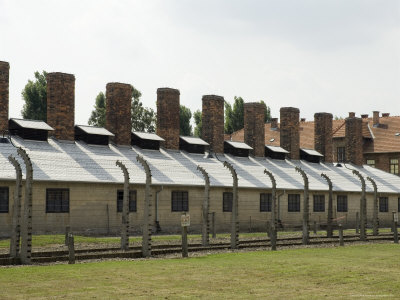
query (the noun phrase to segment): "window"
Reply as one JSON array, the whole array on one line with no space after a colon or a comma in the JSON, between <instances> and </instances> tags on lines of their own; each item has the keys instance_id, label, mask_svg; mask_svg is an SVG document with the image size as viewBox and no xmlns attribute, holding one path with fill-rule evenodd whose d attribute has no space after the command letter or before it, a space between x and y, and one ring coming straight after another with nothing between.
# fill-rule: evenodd
<instances>
[{"instance_id":1,"label":"window","mask_svg":"<svg viewBox=\"0 0 400 300\"><path fill-rule=\"evenodd\" d=\"M188 192L186 191L173 191L171 196L172 200L171 205L171 210L177 212L183 212L181 211L187 212L188 210Z\"/></svg>"},{"instance_id":2,"label":"window","mask_svg":"<svg viewBox=\"0 0 400 300\"><path fill-rule=\"evenodd\" d=\"M136 190L130 190L129 193L129 212L136 212L137 210L137 197ZM118 190L117 193L117 212L122 212L123 208L123 197L124 191L122 190Z\"/></svg>"},{"instance_id":3,"label":"window","mask_svg":"<svg viewBox=\"0 0 400 300\"><path fill-rule=\"evenodd\" d=\"M232 192L224 192L223 195L223 212L232 212L233 194Z\"/></svg>"},{"instance_id":4,"label":"window","mask_svg":"<svg viewBox=\"0 0 400 300\"><path fill-rule=\"evenodd\" d=\"M379 197L379 212L388 212L388 197Z\"/></svg>"},{"instance_id":5,"label":"window","mask_svg":"<svg viewBox=\"0 0 400 300\"><path fill-rule=\"evenodd\" d=\"M7 187L0 187L0 213L8 213L9 211L9 188Z\"/></svg>"},{"instance_id":6,"label":"window","mask_svg":"<svg viewBox=\"0 0 400 300\"><path fill-rule=\"evenodd\" d=\"M376 168L375 167L375 160L373 159L367 159L366 163L367 163L368 166Z\"/></svg>"},{"instance_id":7,"label":"window","mask_svg":"<svg viewBox=\"0 0 400 300\"><path fill-rule=\"evenodd\" d=\"M300 212L300 195L298 194L288 194L288 212Z\"/></svg>"},{"instance_id":8,"label":"window","mask_svg":"<svg viewBox=\"0 0 400 300\"><path fill-rule=\"evenodd\" d=\"M337 147L337 158L338 162L345 162L346 158L345 151L345 147Z\"/></svg>"},{"instance_id":9,"label":"window","mask_svg":"<svg viewBox=\"0 0 400 300\"><path fill-rule=\"evenodd\" d=\"M46 192L46 213L68 213L69 211L69 189L47 189Z\"/></svg>"},{"instance_id":10,"label":"window","mask_svg":"<svg viewBox=\"0 0 400 300\"><path fill-rule=\"evenodd\" d=\"M398 175L399 173L399 166L398 159L390 159L390 173Z\"/></svg>"},{"instance_id":11,"label":"window","mask_svg":"<svg viewBox=\"0 0 400 300\"><path fill-rule=\"evenodd\" d=\"M347 196L343 195L338 195L337 198L337 212L346 212L348 211L348 207Z\"/></svg>"},{"instance_id":12,"label":"window","mask_svg":"<svg viewBox=\"0 0 400 300\"><path fill-rule=\"evenodd\" d=\"M316 212L324 212L325 210L325 196L323 195L314 195L313 198L313 211Z\"/></svg>"},{"instance_id":13,"label":"window","mask_svg":"<svg viewBox=\"0 0 400 300\"><path fill-rule=\"evenodd\" d=\"M260 212L271 212L272 194L268 193L261 193L260 196Z\"/></svg>"}]
</instances>

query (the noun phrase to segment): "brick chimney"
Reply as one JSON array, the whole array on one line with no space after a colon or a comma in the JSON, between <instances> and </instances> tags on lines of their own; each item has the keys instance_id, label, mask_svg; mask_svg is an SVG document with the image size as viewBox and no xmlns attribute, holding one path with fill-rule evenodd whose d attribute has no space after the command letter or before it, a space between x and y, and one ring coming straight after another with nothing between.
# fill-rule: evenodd
<instances>
[{"instance_id":1,"label":"brick chimney","mask_svg":"<svg viewBox=\"0 0 400 300\"><path fill-rule=\"evenodd\" d=\"M75 100L75 75L57 72L53 73L48 73L46 78L47 82L47 123L56 130L48 134L50 134L60 140L65 140L74 141L74 122Z\"/></svg>"},{"instance_id":2,"label":"brick chimney","mask_svg":"<svg viewBox=\"0 0 400 300\"><path fill-rule=\"evenodd\" d=\"M373 111L373 125L378 125L379 123L379 111Z\"/></svg>"},{"instance_id":3,"label":"brick chimney","mask_svg":"<svg viewBox=\"0 0 400 300\"><path fill-rule=\"evenodd\" d=\"M259 157L263 157L265 154L265 109L264 105L260 103L255 102L253 103L244 103L244 142L253 148L253 150L250 150L250 154Z\"/></svg>"},{"instance_id":4,"label":"brick chimney","mask_svg":"<svg viewBox=\"0 0 400 300\"><path fill-rule=\"evenodd\" d=\"M314 146L315 150L321 153L325 157L321 159L330 164L333 160L333 153L332 146L333 148L332 131L332 122L333 118L332 114L328 113L320 112L322 113L314 113Z\"/></svg>"},{"instance_id":5,"label":"brick chimney","mask_svg":"<svg viewBox=\"0 0 400 300\"><path fill-rule=\"evenodd\" d=\"M3 131L8 130L8 124L9 104L9 69L10 67L8 62L6 62L0 61L0 135Z\"/></svg>"},{"instance_id":6,"label":"brick chimney","mask_svg":"<svg viewBox=\"0 0 400 300\"><path fill-rule=\"evenodd\" d=\"M202 98L202 139L210 144L210 148L213 152L220 153L224 153L224 99L222 96L212 95L204 95Z\"/></svg>"},{"instance_id":7,"label":"brick chimney","mask_svg":"<svg viewBox=\"0 0 400 300\"><path fill-rule=\"evenodd\" d=\"M352 163L356 165L363 165L363 150L362 127L362 118L350 117L345 119L345 143L346 147L345 149L346 157L346 161Z\"/></svg>"},{"instance_id":8,"label":"brick chimney","mask_svg":"<svg viewBox=\"0 0 400 300\"><path fill-rule=\"evenodd\" d=\"M132 90L132 86L129 84L114 82L106 84L106 129L113 133L115 136L110 138L111 141L118 145L131 145L131 132L132 128L131 119L131 108Z\"/></svg>"},{"instance_id":9,"label":"brick chimney","mask_svg":"<svg viewBox=\"0 0 400 300\"><path fill-rule=\"evenodd\" d=\"M362 114L361 117L363 119L367 119L369 115L367 114Z\"/></svg>"},{"instance_id":10,"label":"brick chimney","mask_svg":"<svg viewBox=\"0 0 400 300\"><path fill-rule=\"evenodd\" d=\"M290 159L299 160L300 158L300 145L299 122L299 118L300 112L298 108L290 107L284 107L280 109L280 146L291 153L287 154Z\"/></svg>"},{"instance_id":11,"label":"brick chimney","mask_svg":"<svg viewBox=\"0 0 400 300\"><path fill-rule=\"evenodd\" d=\"M271 130L277 130L278 128L278 118L271 118Z\"/></svg>"},{"instance_id":12,"label":"brick chimney","mask_svg":"<svg viewBox=\"0 0 400 300\"><path fill-rule=\"evenodd\" d=\"M349 117L351 118L355 117L355 112L349 112Z\"/></svg>"},{"instance_id":13,"label":"brick chimney","mask_svg":"<svg viewBox=\"0 0 400 300\"><path fill-rule=\"evenodd\" d=\"M180 121L179 113L180 111L180 94L179 90L170 88L158 88L157 91L157 134L165 140L164 144L163 146L168 149L179 150Z\"/></svg>"},{"instance_id":14,"label":"brick chimney","mask_svg":"<svg viewBox=\"0 0 400 300\"><path fill-rule=\"evenodd\" d=\"M389 117L390 115L390 113L382 113L382 117Z\"/></svg>"}]
</instances>

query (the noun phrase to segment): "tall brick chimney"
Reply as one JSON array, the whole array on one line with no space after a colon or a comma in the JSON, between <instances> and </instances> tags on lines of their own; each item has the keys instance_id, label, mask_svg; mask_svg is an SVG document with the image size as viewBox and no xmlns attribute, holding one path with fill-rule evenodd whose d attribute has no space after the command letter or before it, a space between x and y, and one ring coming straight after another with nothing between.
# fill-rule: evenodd
<instances>
[{"instance_id":1,"label":"tall brick chimney","mask_svg":"<svg viewBox=\"0 0 400 300\"><path fill-rule=\"evenodd\" d=\"M322 160L329 163L333 162L333 153L332 146L333 148L332 123L333 118L332 114L328 113L320 112L322 113L314 113L314 146L315 150L321 153L325 157Z\"/></svg>"},{"instance_id":2,"label":"tall brick chimney","mask_svg":"<svg viewBox=\"0 0 400 300\"><path fill-rule=\"evenodd\" d=\"M345 119L345 143L346 147L345 149L346 157L346 161L350 162L356 165L363 165L363 150L362 127L362 119L355 117L350 117Z\"/></svg>"},{"instance_id":3,"label":"tall brick chimney","mask_svg":"<svg viewBox=\"0 0 400 300\"><path fill-rule=\"evenodd\" d=\"M128 84L114 82L106 84L106 129L113 133L115 136L110 138L111 141L118 145L131 145L131 131L132 127L131 120L131 108L132 90L132 86Z\"/></svg>"},{"instance_id":4,"label":"tall brick chimney","mask_svg":"<svg viewBox=\"0 0 400 300\"><path fill-rule=\"evenodd\" d=\"M263 104L254 102L255 103L244 103L244 142L253 148L253 150L250 150L250 154L259 157L263 157L265 154L265 108Z\"/></svg>"},{"instance_id":5,"label":"tall brick chimney","mask_svg":"<svg viewBox=\"0 0 400 300\"><path fill-rule=\"evenodd\" d=\"M373 111L373 125L379 125L379 111Z\"/></svg>"},{"instance_id":6,"label":"tall brick chimney","mask_svg":"<svg viewBox=\"0 0 400 300\"><path fill-rule=\"evenodd\" d=\"M8 62L6 62L0 61L0 133L1 133L6 130L8 130L8 124L9 104L9 69L10 67Z\"/></svg>"},{"instance_id":7,"label":"tall brick chimney","mask_svg":"<svg viewBox=\"0 0 400 300\"><path fill-rule=\"evenodd\" d=\"M299 160L300 158L300 143L299 122L299 118L300 112L298 108L290 107L282 107L280 110L280 146L291 153L287 154L290 159Z\"/></svg>"},{"instance_id":8,"label":"tall brick chimney","mask_svg":"<svg viewBox=\"0 0 400 300\"><path fill-rule=\"evenodd\" d=\"M278 128L278 118L271 118L271 130L277 130Z\"/></svg>"},{"instance_id":9,"label":"tall brick chimney","mask_svg":"<svg viewBox=\"0 0 400 300\"><path fill-rule=\"evenodd\" d=\"M168 149L179 150L180 121L179 113L180 111L180 94L179 90L170 88L157 88L157 134L165 140L164 147Z\"/></svg>"},{"instance_id":10,"label":"tall brick chimney","mask_svg":"<svg viewBox=\"0 0 400 300\"><path fill-rule=\"evenodd\" d=\"M212 95L204 95L202 98L202 139L210 144L210 148L213 152L220 153L224 153L224 99L222 96Z\"/></svg>"},{"instance_id":11,"label":"tall brick chimney","mask_svg":"<svg viewBox=\"0 0 400 300\"><path fill-rule=\"evenodd\" d=\"M75 75L57 72L53 73L48 73L46 78L47 80L47 123L55 129L51 134L56 138L60 140L67 140L74 141L74 123L75 101Z\"/></svg>"}]
</instances>

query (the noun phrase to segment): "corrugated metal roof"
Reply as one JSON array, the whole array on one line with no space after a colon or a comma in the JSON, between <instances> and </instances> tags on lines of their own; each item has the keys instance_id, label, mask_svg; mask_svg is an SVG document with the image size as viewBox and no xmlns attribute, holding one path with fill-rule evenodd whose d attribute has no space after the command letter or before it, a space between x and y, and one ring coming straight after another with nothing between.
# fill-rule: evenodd
<instances>
[{"instance_id":1,"label":"corrugated metal roof","mask_svg":"<svg viewBox=\"0 0 400 300\"><path fill-rule=\"evenodd\" d=\"M149 140L161 141L165 141L165 140L154 133L140 132L132 131L132 133L142 139Z\"/></svg>"},{"instance_id":2,"label":"corrugated metal roof","mask_svg":"<svg viewBox=\"0 0 400 300\"><path fill-rule=\"evenodd\" d=\"M200 145L209 146L209 144L200 138L196 137L188 136L180 136L180 138L189 144L196 145Z\"/></svg>"},{"instance_id":3,"label":"corrugated metal roof","mask_svg":"<svg viewBox=\"0 0 400 300\"><path fill-rule=\"evenodd\" d=\"M12 118L9 120L11 120L20 126L20 127L28 129L33 129L42 130L53 131L54 129L45 122L41 120L37 120L21 119Z\"/></svg>"},{"instance_id":4,"label":"corrugated metal roof","mask_svg":"<svg viewBox=\"0 0 400 300\"><path fill-rule=\"evenodd\" d=\"M79 128L88 134L93 135L114 136L114 134L102 127L91 126L83 125L76 125L74 126Z\"/></svg>"},{"instance_id":5,"label":"corrugated metal roof","mask_svg":"<svg viewBox=\"0 0 400 300\"><path fill-rule=\"evenodd\" d=\"M309 155L315 156L319 156L322 157L324 156L315 150L311 149L307 149L301 148L300 150L304 152Z\"/></svg>"},{"instance_id":6,"label":"corrugated metal roof","mask_svg":"<svg viewBox=\"0 0 400 300\"><path fill-rule=\"evenodd\" d=\"M227 143L234 147L234 148L239 149L252 150L253 148L246 144L247 143L242 142L226 141L225 142Z\"/></svg>"},{"instance_id":7,"label":"corrugated metal roof","mask_svg":"<svg viewBox=\"0 0 400 300\"><path fill-rule=\"evenodd\" d=\"M285 154L289 153L288 151L284 149L279 146L272 146L266 145L265 147L274 152L281 153L285 153Z\"/></svg>"},{"instance_id":8,"label":"corrugated metal roof","mask_svg":"<svg viewBox=\"0 0 400 300\"><path fill-rule=\"evenodd\" d=\"M47 142L30 141L12 137L13 141L16 145L25 148L32 161L34 180L41 181L114 183L123 183L123 175L121 171L114 163L119 160L126 164L130 174L131 183L140 184L145 184L145 172L135 157L140 154L148 161L152 174L152 184L159 185L204 186L204 180L202 175L197 169L197 165L201 166L209 173L211 187L232 187L232 177L229 170L223 166L222 161L229 161L237 171L239 188L271 189L271 183L268 177L264 174L264 169L271 171L275 176L278 189L293 190L303 190L303 180L300 174L294 170L296 166L300 166L306 173L309 179L309 186L311 191L328 191L328 184L319 174L325 173L332 179L334 192L361 192L361 184L358 178L352 174L352 169L356 169L365 177L369 176L375 180L378 186L378 192L400 194L400 177L368 166L361 167L350 165L337 167L332 164L321 164L302 161L276 160L267 158L240 157L219 154L218 158L205 158L203 154L187 153L183 151L163 150L148 150L137 147L97 146L88 145L78 141L74 143L66 143L51 139ZM16 152L16 148L10 144L0 144L0 180L15 180L15 170L7 158L11 153L24 165ZM371 184L367 181L367 192L373 192ZM24 179L26 169L23 167Z\"/></svg>"}]
</instances>

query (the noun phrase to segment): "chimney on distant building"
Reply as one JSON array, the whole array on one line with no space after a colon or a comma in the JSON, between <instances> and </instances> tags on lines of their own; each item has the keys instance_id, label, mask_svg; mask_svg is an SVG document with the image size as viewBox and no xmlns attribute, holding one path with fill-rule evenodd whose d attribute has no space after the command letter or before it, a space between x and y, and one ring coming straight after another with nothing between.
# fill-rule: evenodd
<instances>
[{"instance_id":1,"label":"chimney on distant building","mask_svg":"<svg viewBox=\"0 0 400 300\"><path fill-rule=\"evenodd\" d=\"M390 113L382 113L382 117L389 117L390 115Z\"/></svg>"},{"instance_id":2,"label":"chimney on distant building","mask_svg":"<svg viewBox=\"0 0 400 300\"><path fill-rule=\"evenodd\" d=\"M300 122L301 121L302 122L306 122L306 118L301 118Z\"/></svg>"},{"instance_id":3,"label":"chimney on distant building","mask_svg":"<svg viewBox=\"0 0 400 300\"><path fill-rule=\"evenodd\" d=\"M280 110L280 146L285 150L289 151L288 158L295 160L300 160L300 145L299 122L299 118L300 112L298 108L290 107L282 107Z\"/></svg>"},{"instance_id":4,"label":"chimney on distant building","mask_svg":"<svg viewBox=\"0 0 400 300\"><path fill-rule=\"evenodd\" d=\"M373 111L373 123L374 127L375 125L379 125L379 111Z\"/></svg>"},{"instance_id":5,"label":"chimney on distant building","mask_svg":"<svg viewBox=\"0 0 400 300\"><path fill-rule=\"evenodd\" d=\"M165 140L164 145L163 146L168 149L179 150L180 122L180 118L179 114L180 110L180 94L179 90L170 88L157 88L157 134Z\"/></svg>"},{"instance_id":6,"label":"chimney on distant building","mask_svg":"<svg viewBox=\"0 0 400 300\"><path fill-rule=\"evenodd\" d=\"M355 112L349 112L349 118L351 118L355 117Z\"/></svg>"},{"instance_id":7,"label":"chimney on distant building","mask_svg":"<svg viewBox=\"0 0 400 300\"><path fill-rule=\"evenodd\" d=\"M350 162L356 165L363 165L363 149L362 126L362 118L350 117L345 119L345 145L346 161Z\"/></svg>"},{"instance_id":8,"label":"chimney on distant building","mask_svg":"<svg viewBox=\"0 0 400 300\"><path fill-rule=\"evenodd\" d=\"M0 134L6 130L8 130L9 107L9 72L10 66L8 62L6 62L0 61Z\"/></svg>"},{"instance_id":9,"label":"chimney on distant building","mask_svg":"<svg viewBox=\"0 0 400 300\"><path fill-rule=\"evenodd\" d=\"M367 114L362 114L361 117L363 119L367 119L369 115Z\"/></svg>"},{"instance_id":10,"label":"chimney on distant building","mask_svg":"<svg viewBox=\"0 0 400 300\"><path fill-rule=\"evenodd\" d=\"M323 161L330 163L333 161L333 153L332 146L333 148L332 131L332 122L333 118L332 114L328 113L320 112L322 113L314 113L314 147L316 151L320 152L324 156Z\"/></svg>"},{"instance_id":11,"label":"chimney on distant building","mask_svg":"<svg viewBox=\"0 0 400 300\"><path fill-rule=\"evenodd\" d=\"M129 84L114 82L106 84L106 129L113 133L115 137L110 137L111 141L118 145L131 145L131 133L132 129L131 118L131 108L132 90L132 86Z\"/></svg>"},{"instance_id":12,"label":"chimney on distant building","mask_svg":"<svg viewBox=\"0 0 400 300\"><path fill-rule=\"evenodd\" d=\"M271 129L273 130L277 130L278 128L278 118L271 118Z\"/></svg>"},{"instance_id":13,"label":"chimney on distant building","mask_svg":"<svg viewBox=\"0 0 400 300\"><path fill-rule=\"evenodd\" d=\"M75 136L74 131L75 94L75 77L71 74L56 72L48 73L46 77L47 83L47 123L54 128L54 131L48 133L60 140L66 140L73 141Z\"/></svg>"},{"instance_id":14,"label":"chimney on distant building","mask_svg":"<svg viewBox=\"0 0 400 300\"><path fill-rule=\"evenodd\" d=\"M216 153L224 153L224 99L222 96L212 95L204 95L202 98L202 139L210 144L210 150Z\"/></svg>"},{"instance_id":15,"label":"chimney on distant building","mask_svg":"<svg viewBox=\"0 0 400 300\"><path fill-rule=\"evenodd\" d=\"M265 106L261 103L253 102L255 103L244 103L244 142L253 148L253 150L250 150L250 155L251 154L257 157L264 157L265 153Z\"/></svg>"}]
</instances>

